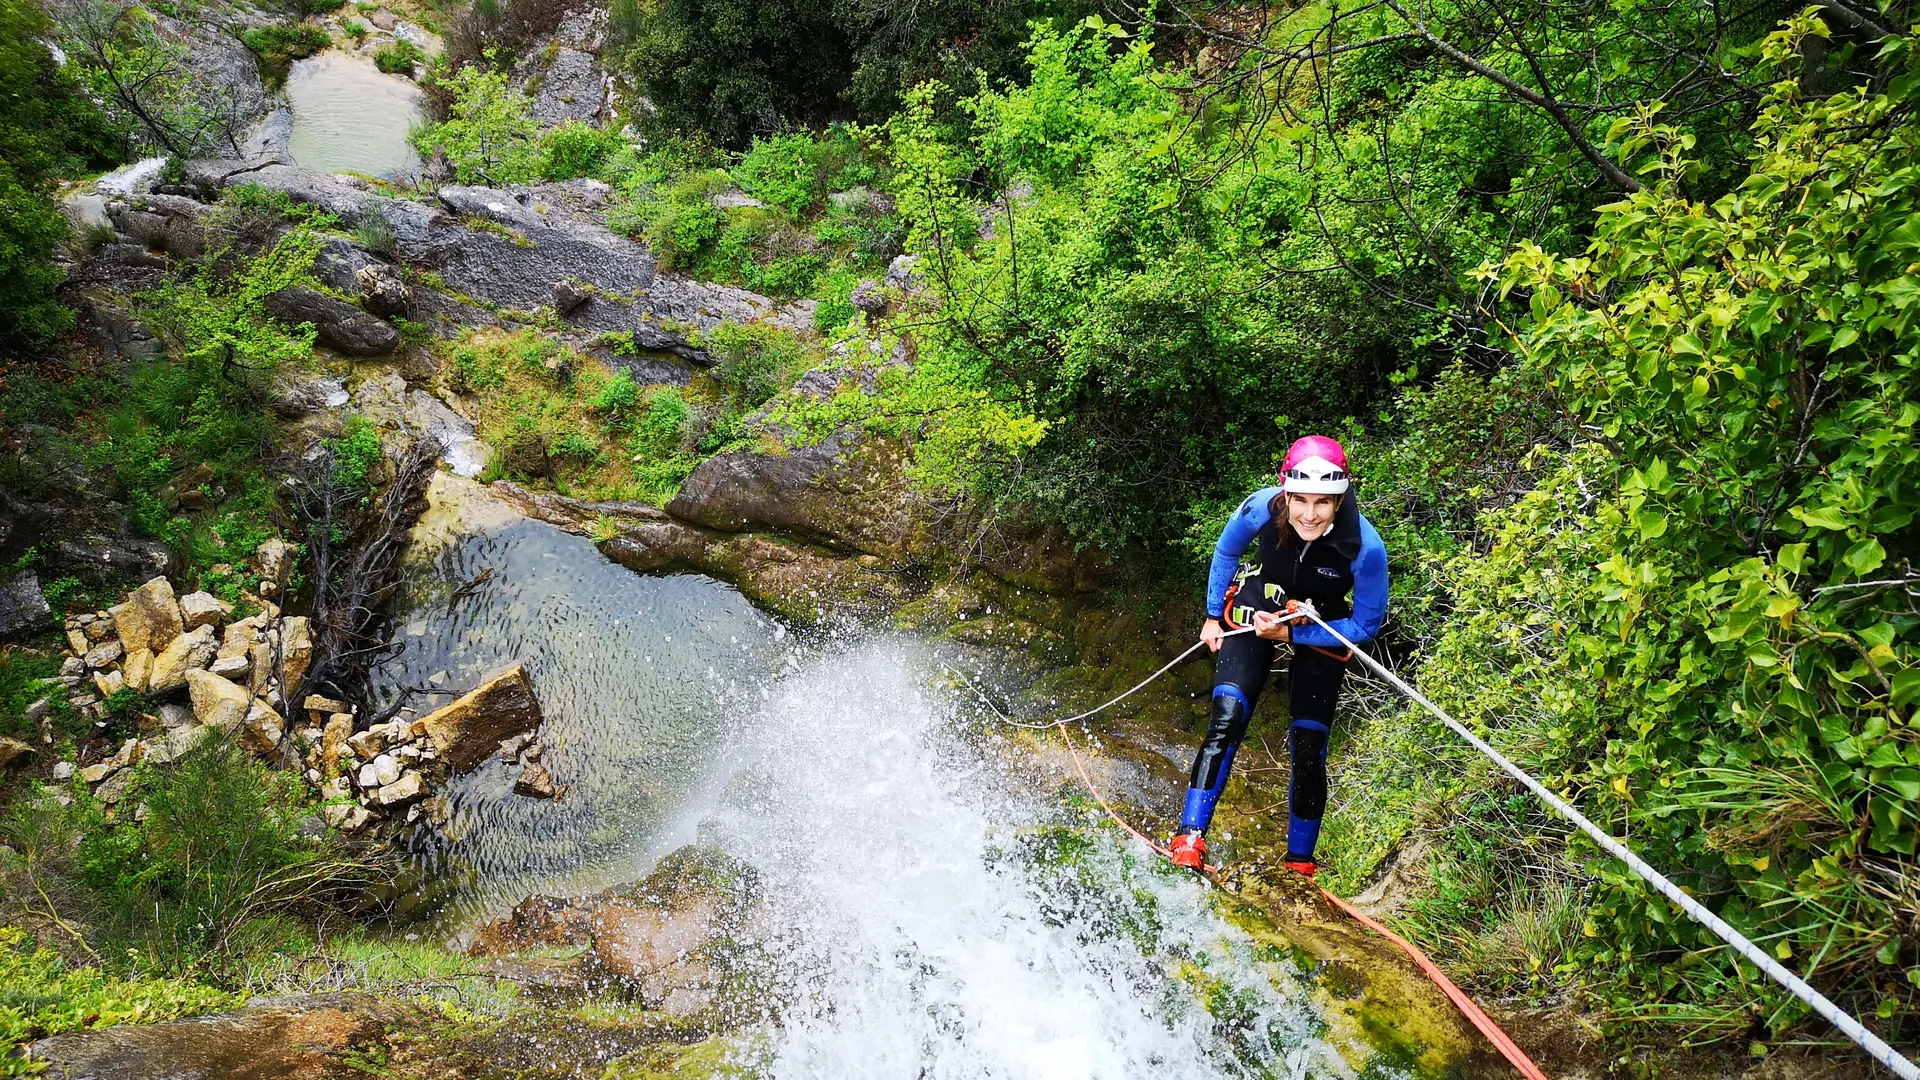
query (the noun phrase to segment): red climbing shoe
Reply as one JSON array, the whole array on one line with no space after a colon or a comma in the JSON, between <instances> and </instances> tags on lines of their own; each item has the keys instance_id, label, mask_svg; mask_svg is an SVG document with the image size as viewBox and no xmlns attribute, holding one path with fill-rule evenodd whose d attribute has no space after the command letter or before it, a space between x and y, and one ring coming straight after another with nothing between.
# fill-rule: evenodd
<instances>
[{"instance_id":1,"label":"red climbing shoe","mask_svg":"<svg viewBox=\"0 0 1920 1080\"><path fill-rule=\"evenodd\" d=\"M1300 859L1288 858L1282 862L1285 867L1310 878L1315 876L1317 869L1317 864L1311 859Z\"/></svg>"},{"instance_id":2,"label":"red climbing shoe","mask_svg":"<svg viewBox=\"0 0 1920 1080\"><path fill-rule=\"evenodd\" d=\"M1205 861L1206 845L1203 834L1183 832L1175 835L1171 840L1168 847L1169 857L1175 865L1195 870L1203 870Z\"/></svg>"}]
</instances>

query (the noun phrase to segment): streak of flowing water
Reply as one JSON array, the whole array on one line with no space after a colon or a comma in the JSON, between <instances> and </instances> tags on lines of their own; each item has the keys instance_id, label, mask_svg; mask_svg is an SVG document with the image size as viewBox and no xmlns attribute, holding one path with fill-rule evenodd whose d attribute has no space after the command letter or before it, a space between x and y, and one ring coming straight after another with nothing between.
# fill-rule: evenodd
<instances>
[{"instance_id":1,"label":"streak of flowing water","mask_svg":"<svg viewBox=\"0 0 1920 1080\"><path fill-rule=\"evenodd\" d=\"M412 82L381 72L370 61L332 49L292 63L284 88L292 115L290 154L296 164L329 172L349 171L393 180L415 174L421 162L407 139L412 126L420 120L423 94Z\"/></svg>"},{"instance_id":2,"label":"streak of flowing water","mask_svg":"<svg viewBox=\"0 0 1920 1080\"><path fill-rule=\"evenodd\" d=\"M502 659L526 659L545 709L555 775L573 788L558 804L513 797L508 769L494 761L458 785L444 841L427 849L429 870L455 884L450 910L458 921L494 914L530 892L564 893L643 878L656 857L695 839L755 868L762 886L757 946L773 960L777 1022L753 1042L756 1071L780 1077L1034 1078L1038 1080L1219 1077L1378 1078L1401 1075L1319 1012L1309 980L1287 957L1257 946L1217 912L1204 886L1121 841L1051 793L1026 790L1003 773L1004 752L929 684L936 647L903 637L832 642L801 652L730 589L701 577L641 578L603 561L587 542L523 521L459 536L438 550L408 601L407 651L389 686L441 681L461 689ZM447 601L489 566L493 571L466 599Z\"/></svg>"}]
</instances>

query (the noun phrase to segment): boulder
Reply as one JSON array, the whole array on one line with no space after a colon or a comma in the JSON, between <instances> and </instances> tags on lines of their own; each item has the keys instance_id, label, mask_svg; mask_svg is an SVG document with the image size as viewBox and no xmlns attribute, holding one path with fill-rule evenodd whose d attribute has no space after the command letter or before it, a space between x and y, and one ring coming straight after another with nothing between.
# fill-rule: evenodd
<instances>
[{"instance_id":1,"label":"boulder","mask_svg":"<svg viewBox=\"0 0 1920 1080\"><path fill-rule=\"evenodd\" d=\"M329 718L322 732L320 743L320 760L323 771L330 773L337 768L341 755L353 733L353 718L348 714L336 713Z\"/></svg>"},{"instance_id":2,"label":"boulder","mask_svg":"<svg viewBox=\"0 0 1920 1080\"><path fill-rule=\"evenodd\" d=\"M216 656L207 669L217 675L251 687L251 662L248 656Z\"/></svg>"},{"instance_id":3,"label":"boulder","mask_svg":"<svg viewBox=\"0 0 1920 1080\"><path fill-rule=\"evenodd\" d=\"M203 669L192 669L185 673L184 680L188 688L196 719L202 725L226 732L234 731L250 718L254 700L245 688Z\"/></svg>"},{"instance_id":4,"label":"boulder","mask_svg":"<svg viewBox=\"0 0 1920 1080\"><path fill-rule=\"evenodd\" d=\"M278 537L273 537L261 544L252 557L252 563L255 573L265 581L282 582L290 576L296 551L293 545Z\"/></svg>"},{"instance_id":5,"label":"boulder","mask_svg":"<svg viewBox=\"0 0 1920 1080\"><path fill-rule=\"evenodd\" d=\"M385 732L370 729L353 734L346 739L346 743L361 760L371 761L387 749L388 741ZM348 714L340 713L332 713L336 716ZM349 726L352 721L349 715Z\"/></svg>"},{"instance_id":6,"label":"boulder","mask_svg":"<svg viewBox=\"0 0 1920 1080\"><path fill-rule=\"evenodd\" d=\"M250 752L261 755L269 755L278 749L285 735L285 722L283 717L263 700L253 699L247 709L240 730L241 746Z\"/></svg>"},{"instance_id":7,"label":"boulder","mask_svg":"<svg viewBox=\"0 0 1920 1080\"><path fill-rule=\"evenodd\" d=\"M199 591L182 596L178 602L186 629L218 625L232 613L232 605L205 591Z\"/></svg>"},{"instance_id":8,"label":"boulder","mask_svg":"<svg viewBox=\"0 0 1920 1080\"><path fill-rule=\"evenodd\" d=\"M30 760L35 751L31 745L16 739L0 736L0 769L10 768L17 764L23 764Z\"/></svg>"},{"instance_id":9,"label":"boulder","mask_svg":"<svg viewBox=\"0 0 1920 1080\"><path fill-rule=\"evenodd\" d=\"M121 641L113 640L93 646L85 652L84 659L89 669L98 670L111 666L123 656L124 650Z\"/></svg>"},{"instance_id":10,"label":"boulder","mask_svg":"<svg viewBox=\"0 0 1920 1080\"><path fill-rule=\"evenodd\" d=\"M189 671L204 670L214 657L218 647L212 626L202 626L190 632L179 635L155 657L149 682L149 692L163 693L186 684Z\"/></svg>"},{"instance_id":11,"label":"boulder","mask_svg":"<svg viewBox=\"0 0 1920 1080\"><path fill-rule=\"evenodd\" d=\"M173 727L149 747L145 760L154 764L163 764L179 759L201 742L218 734L218 729L211 726L190 724Z\"/></svg>"},{"instance_id":12,"label":"boulder","mask_svg":"<svg viewBox=\"0 0 1920 1080\"><path fill-rule=\"evenodd\" d=\"M706 459L688 476L666 510L676 518L710 528L733 532L756 529L798 534L837 546L902 561L921 526L920 505L903 479L901 454L891 443L837 433L819 444L794 448L780 455L737 450Z\"/></svg>"},{"instance_id":13,"label":"boulder","mask_svg":"<svg viewBox=\"0 0 1920 1080\"><path fill-rule=\"evenodd\" d=\"M364 830L373 820L372 814L364 807L357 803L342 803L325 806L321 809L322 816L328 825L340 831L352 833Z\"/></svg>"},{"instance_id":14,"label":"boulder","mask_svg":"<svg viewBox=\"0 0 1920 1080\"><path fill-rule=\"evenodd\" d=\"M142 648L129 653L123 662L122 673L125 685L137 691L145 692L149 688L155 655L150 649Z\"/></svg>"},{"instance_id":15,"label":"boulder","mask_svg":"<svg viewBox=\"0 0 1920 1080\"><path fill-rule=\"evenodd\" d=\"M136 770L123 768L110 775L93 790L94 797L110 807L122 801L132 792L137 776Z\"/></svg>"},{"instance_id":16,"label":"boulder","mask_svg":"<svg viewBox=\"0 0 1920 1080\"><path fill-rule=\"evenodd\" d=\"M164 575L153 578L127 595L123 603L110 609L122 644L129 652L141 649L162 650L187 629L170 581Z\"/></svg>"},{"instance_id":17,"label":"boulder","mask_svg":"<svg viewBox=\"0 0 1920 1080\"><path fill-rule=\"evenodd\" d=\"M482 685L448 705L423 718L421 722L456 775L477 767L496 751L501 740L534 729L542 719L540 707L523 664L516 663L488 678Z\"/></svg>"},{"instance_id":18,"label":"boulder","mask_svg":"<svg viewBox=\"0 0 1920 1080\"><path fill-rule=\"evenodd\" d=\"M53 615L36 574L31 571L23 571L0 579L0 638L38 631L52 623Z\"/></svg>"},{"instance_id":19,"label":"boulder","mask_svg":"<svg viewBox=\"0 0 1920 1080\"><path fill-rule=\"evenodd\" d=\"M382 786L375 792L375 799L382 807L394 807L407 805L421 798L425 793L425 781L418 771L407 770L391 783Z\"/></svg>"},{"instance_id":20,"label":"boulder","mask_svg":"<svg viewBox=\"0 0 1920 1080\"><path fill-rule=\"evenodd\" d=\"M302 703L302 707L310 713L318 713L328 715L339 713L346 713L351 711L349 705L345 702L318 694L309 694Z\"/></svg>"},{"instance_id":21,"label":"boulder","mask_svg":"<svg viewBox=\"0 0 1920 1080\"><path fill-rule=\"evenodd\" d=\"M284 666L285 692L294 693L300 687L312 662L313 650L309 620L302 616L293 616L280 619L280 650Z\"/></svg>"},{"instance_id":22,"label":"boulder","mask_svg":"<svg viewBox=\"0 0 1920 1080\"><path fill-rule=\"evenodd\" d=\"M309 323L314 327L319 343L349 356L372 356L390 353L399 345L399 333L391 324L352 305L321 292L302 286L292 286L268 296L263 305L265 311L282 322L289 324Z\"/></svg>"},{"instance_id":23,"label":"boulder","mask_svg":"<svg viewBox=\"0 0 1920 1080\"><path fill-rule=\"evenodd\" d=\"M563 316L568 315L591 299L593 292L587 287L569 277L556 282L552 290L552 301L555 312Z\"/></svg>"},{"instance_id":24,"label":"boulder","mask_svg":"<svg viewBox=\"0 0 1920 1080\"><path fill-rule=\"evenodd\" d=\"M121 671L117 669L103 671L99 671L94 674L94 683L97 690L103 699L108 698L126 687L125 679Z\"/></svg>"},{"instance_id":25,"label":"boulder","mask_svg":"<svg viewBox=\"0 0 1920 1080\"><path fill-rule=\"evenodd\" d=\"M408 285L392 267L384 263L374 262L355 270L353 280L363 305L368 311L385 318L405 317L412 312L412 292Z\"/></svg>"},{"instance_id":26,"label":"boulder","mask_svg":"<svg viewBox=\"0 0 1920 1080\"><path fill-rule=\"evenodd\" d=\"M380 754L361 767L356 778L358 786L364 789L377 789L396 782L401 776L403 768L398 759L386 754Z\"/></svg>"},{"instance_id":27,"label":"boulder","mask_svg":"<svg viewBox=\"0 0 1920 1080\"><path fill-rule=\"evenodd\" d=\"M538 799L555 799L564 793L565 787L556 787L552 774L546 766L535 763L527 764L513 786L513 790L516 795Z\"/></svg>"},{"instance_id":28,"label":"boulder","mask_svg":"<svg viewBox=\"0 0 1920 1080\"><path fill-rule=\"evenodd\" d=\"M78 774L81 780L89 784L97 783L103 780L108 776L124 767L123 763L109 759L79 769Z\"/></svg>"}]
</instances>

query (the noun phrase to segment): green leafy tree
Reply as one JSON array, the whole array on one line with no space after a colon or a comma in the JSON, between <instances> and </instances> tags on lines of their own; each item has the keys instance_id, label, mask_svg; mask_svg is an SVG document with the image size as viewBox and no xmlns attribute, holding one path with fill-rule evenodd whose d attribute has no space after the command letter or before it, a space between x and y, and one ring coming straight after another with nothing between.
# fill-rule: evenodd
<instances>
[{"instance_id":1,"label":"green leafy tree","mask_svg":"<svg viewBox=\"0 0 1920 1080\"><path fill-rule=\"evenodd\" d=\"M68 236L68 223L52 200L52 186L57 179L103 166L117 159L117 133L42 43L52 32L52 25L35 0L0 0L0 107L0 351L32 347L68 330L73 324L73 313L52 298L62 276L51 260L53 247Z\"/></svg>"},{"instance_id":2,"label":"green leafy tree","mask_svg":"<svg viewBox=\"0 0 1920 1080\"><path fill-rule=\"evenodd\" d=\"M447 121L422 126L413 136L414 144L424 155L443 148L460 182L501 186L537 180L541 172L540 127L530 114L531 99L510 85L508 73L470 64L441 79L440 86L453 95Z\"/></svg>"},{"instance_id":3,"label":"green leafy tree","mask_svg":"<svg viewBox=\"0 0 1920 1080\"><path fill-rule=\"evenodd\" d=\"M1890 1038L1910 1038L1920 992L1920 942L1906 921L1920 864L1920 744L1913 721L1920 698L1919 530L1920 288L1913 273L1920 246L1920 73L1905 39L1885 46L1895 74L1882 93L1807 94L1802 63L1829 31L1804 15L1765 42L1766 90L1745 178L1714 199L1693 195L1696 141L1649 110L1618 122L1611 139L1645 186L1601 210L1592 243L1581 255L1556 255L1530 243L1483 272L1500 293L1526 302L1510 342L1578 420L1585 439L1515 505L1484 520L1489 545L1446 562L1449 616L1422 663L1422 682L1536 773L1546 776L1711 907L1850 1008L1891 1022ZM1575 843L1569 857L1598 883L1567 966L1590 974L1620 1016L1687 1018L1714 1035L1793 1027L1805 1008L1758 977L1610 860ZM1478 817L1480 859L1528 882L1540 843L1532 827ZM1410 781L1434 800L1461 772ZM1371 783L1404 790L1410 783L1383 775L1350 780L1372 801ZM1366 830L1364 811L1330 837ZM1482 912L1501 897L1476 895Z\"/></svg>"},{"instance_id":4,"label":"green leafy tree","mask_svg":"<svg viewBox=\"0 0 1920 1080\"><path fill-rule=\"evenodd\" d=\"M133 128L143 148L181 158L222 154L238 155L240 134L253 119L260 95L252 72L231 72L195 62L189 29L155 15L144 7L115 0L73 0L58 9L59 38L93 94L118 119Z\"/></svg>"}]
</instances>

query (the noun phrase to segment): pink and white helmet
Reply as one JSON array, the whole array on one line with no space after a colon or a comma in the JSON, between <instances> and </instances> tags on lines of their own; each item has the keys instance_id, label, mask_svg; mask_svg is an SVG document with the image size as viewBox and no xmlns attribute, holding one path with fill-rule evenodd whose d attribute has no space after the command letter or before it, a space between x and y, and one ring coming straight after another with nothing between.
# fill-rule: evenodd
<instances>
[{"instance_id":1,"label":"pink and white helmet","mask_svg":"<svg viewBox=\"0 0 1920 1080\"><path fill-rule=\"evenodd\" d=\"M1284 459L1281 470L1282 490L1289 493L1318 494L1344 494L1348 489L1349 481L1345 451L1338 441L1324 436L1308 436L1296 440L1290 447Z\"/></svg>"}]
</instances>

